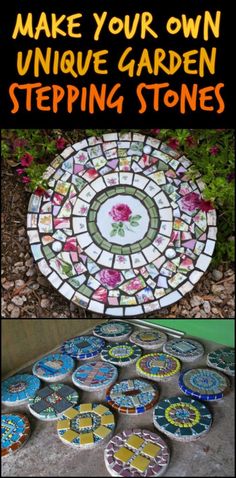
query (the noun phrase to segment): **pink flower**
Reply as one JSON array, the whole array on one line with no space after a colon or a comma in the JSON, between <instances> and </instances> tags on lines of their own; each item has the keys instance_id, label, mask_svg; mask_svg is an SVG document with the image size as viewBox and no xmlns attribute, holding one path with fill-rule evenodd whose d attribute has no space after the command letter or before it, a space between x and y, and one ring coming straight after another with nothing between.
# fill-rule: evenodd
<instances>
[{"instance_id":1,"label":"pink flower","mask_svg":"<svg viewBox=\"0 0 236 478\"><path fill-rule=\"evenodd\" d=\"M139 278L134 278L134 280L133 278L127 286L126 285L126 290L129 291L135 290L139 290L141 286L142 286Z\"/></svg>"},{"instance_id":2,"label":"pink flower","mask_svg":"<svg viewBox=\"0 0 236 478\"><path fill-rule=\"evenodd\" d=\"M113 220L118 222L121 221L128 221L132 213L132 212L128 205L124 204L118 204L114 206L113 206L109 214L112 218Z\"/></svg>"},{"instance_id":3,"label":"pink flower","mask_svg":"<svg viewBox=\"0 0 236 478\"><path fill-rule=\"evenodd\" d=\"M21 158L21 165L24 167L29 167L32 162L34 158L28 153L25 153Z\"/></svg>"},{"instance_id":4,"label":"pink flower","mask_svg":"<svg viewBox=\"0 0 236 478\"><path fill-rule=\"evenodd\" d=\"M169 146L175 150L180 146L179 141L178 139L171 137L173 138L170 138L167 142L168 146Z\"/></svg>"},{"instance_id":5,"label":"pink flower","mask_svg":"<svg viewBox=\"0 0 236 478\"><path fill-rule=\"evenodd\" d=\"M24 176L23 178L22 176L22 182L26 184L31 182L31 180L28 176Z\"/></svg>"},{"instance_id":6,"label":"pink flower","mask_svg":"<svg viewBox=\"0 0 236 478\"><path fill-rule=\"evenodd\" d=\"M23 168L19 168L16 170L18 175L21 175L25 173L25 170Z\"/></svg>"},{"instance_id":7,"label":"pink flower","mask_svg":"<svg viewBox=\"0 0 236 478\"><path fill-rule=\"evenodd\" d=\"M202 198L199 202L199 206L197 207L199 207L201 211L207 212L213 209L214 209L214 207L210 201L207 201L203 199Z\"/></svg>"},{"instance_id":8,"label":"pink flower","mask_svg":"<svg viewBox=\"0 0 236 478\"><path fill-rule=\"evenodd\" d=\"M215 145L216 146L212 146L209 151L212 156L214 156L218 155L219 151L220 151L219 147Z\"/></svg>"},{"instance_id":9,"label":"pink flower","mask_svg":"<svg viewBox=\"0 0 236 478\"><path fill-rule=\"evenodd\" d=\"M196 144L196 140L193 136L189 135L190 136L187 136L185 140L188 146L191 147L195 146Z\"/></svg>"},{"instance_id":10,"label":"pink flower","mask_svg":"<svg viewBox=\"0 0 236 478\"><path fill-rule=\"evenodd\" d=\"M25 147L28 143L28 141L26 139L22 138L16 138L13 143L13 149L15 150L17 148L21 148Z\"/></svg>"},{"instance_id":11,"label":"pink flower","mask_svg":"<svg viewBox=\"0 0 236 478\"><path fill-rule=\"evenodd\" d=\"M92 177L97 175L98 174L96 169L95 168L91 168L86 171L89 176Z\"/></svg>"},{"instance_id":12,"label":"pink flower","mask_svg":"<svg viewBox=\"0 0 236 478\"><path fill-rule=\"evenodd\" d=\"M151 132L152 134L156 134L156 135L160 133L160 129L152 129Z\"/></svg>"},{"instance_id":13,"label":"pink flower","mask_svg":"<svg viewBox=\"0 0 236 478\"><path fill-rule=\"evenodd\" d=\"M66 139L65 139L62 137L58 138L57 137L56 144L56 148L59 150L63 150L65 147L67 143Z\"/></svg>"},{"instance_id":14,"label":"pink flower","mask_svg":"<svg viewBox=\"0 0 236 478\"><path fill-rule=\"evenodd\" d=\"M112 288L113 288L120 282L122 278L120 272L113 269L103 269L99 274L100 280L103 285L106 285Z\"/></svg>"},{"instance_id":15,"label":"pink flower","mask_svg":"<svg viewBox=\"0 0 236 478\"><path fill-rule=\"evenodd\" d=\"M196 193L192 192L186 195L181 199L181 203L184 209L185 209L188 211L193 211L197 208L199 208L200 200L200 195Z\"/></svg>"},{"instance_id":16,"label":"pink flower","mask_svg":"<svg viewBox=\"0 0 236 478\"><path fill-rule=\"evenodd\" d=\"M34 194L38 196L42 196L49 197L49 195L45 189L40 186L38 186L34 192Z\"/></svg>"}]
</instances>

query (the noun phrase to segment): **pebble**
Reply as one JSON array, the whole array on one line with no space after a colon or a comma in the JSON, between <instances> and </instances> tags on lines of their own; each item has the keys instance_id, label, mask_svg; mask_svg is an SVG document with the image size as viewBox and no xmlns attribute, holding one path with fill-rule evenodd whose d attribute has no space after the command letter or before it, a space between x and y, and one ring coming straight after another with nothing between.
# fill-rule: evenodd
<instances>
[{"instance_id":1,"label":"pebble","mask_svg":"<svg viewBox=\"0 0 236 478\"><path fill-rule=\"evenodd\" d=\"M21 261L19 261L15 263L14 266L16 267L20 267L24 266L24 263Z\"/></svg>"},{"instance_id":2,"label":"pebble","mask_svg":"<svg viewBox=\"0 0 236 478\"><path fill-rule=\"evenodd\" d=\"M216 295L225 290L225 286L223 284L221 285L213 284L211 288L211 289L214 295L215 293Z\"/></svg>"},{"instance_id":3,"label":"pebble","mask_svg":"<svg viewBox=\"0 0 236 478\"><path fill-rule=\"evenodd\" d=\"M12 310L11 312L11 316L9 317L14 318L19 318L20 316L20 311L19 307L15 306Z\"/></svg>"},{"instance_id":4,"label":"pebble","mask_svg":"<svg viewBox=\"0 0 236 478\"><path fill-rule=\"evenodd\" d=\"M210 314L211 310L211 307L209 301L204 301L203 306L203 308L206 313L206 314Z\"/></svg>"},{"instance_id":5,"label":"pebble","mask_svg":"<svg viewBox=\"0 0 236 478\"><path fill-rule=\"evenodd\" d=\"M42 299L40 303L40 306L43 308L49 308L50 306L50 301L47 299Z\"/></svg>"},{"instance_id":6,"label":"pebble","mask_svg":"<svg viewBox=\"0 0 236 478\"><path fill-rule=\"evenodd\" d=\"M24 236L26 232L26 231L24 227L22 227L18 229L18 235L20 236Z\"/></svg>"},{"instance_id":7,"label":"pebble","mask_svg":"<svg viewBox=\"0 0 236 478\"><path fill-rule=\"evenodd\" d=\"M41 286L46 287L50 287L50 283L45 277L40 275L40 276L37 277L37 281Z\"/></svg>"},{"instance_id":8,"label":"pebble","mask_svg":"<svg viewBox=\"0 0 236 478\"><path fill-rule=\"evenodd\" d=\"M32 267L26 272L26 276L29 277L31 277L36 274L36 271L34 267Z\"/></svg>"},{"instance_id":9,"label":"pebble","mask_svg":"<svg viewBox=\"0 0 236 478\"><path fill-rule=\"evenodd\" d=\"M25 284L24 280L20 279L17 279L15 282L15 287L18 288L23 287Z\"/></svg>"},{"instance_id":10,"label":"pebble","mask_svg":"<svg viewBox=\"0 0 236 478\"><path fill-rule=\"evenodd\" d=\"M17 306L22 306L24 302L23 298L19 296L14 296L16 297L13 297L11 301Z\"/></svg>"},{"instance_id":11,"label":"pebble","mask_svg":"<svg viewBox=\"0 0 236 478\"><path fill-rule=\"evenodd\" d=\"M202 299L198 296L194 295L190 300L190 303L192 307L196 307L202 304Z\"/></svg>"},{"instance_id":12,"label":"pebble","mask_svg":"<svg viewBox=\"0 0 236 478\"><path fill-rule=\"evenodd\" d=\"M223 274L220 270L214 269L212 272L212 276L215 281L218 281L222 279L223 278Z\"/></svg>"},{"instance_id":13,"label":"pebble","mask_svg":"<svg viewBox=\"0 0 236 478\"><path fill-rule=\"evenodd\" d=\"M31 259L26 260L25 264L27 268L28 267L31 268L34 262L33 258L29 258Z\"/></svg>"},{"instance_id":14,"label":"pebble","mask_svg":"<svg viewBox=\"0 0 236 478\"><path fill-rule=\"evenodd\" d=\"M2 283L2 287L6 290L8 290L14 287L14 283L15 285L14 281L6 281Z\"/></svg>"}]
</instances>

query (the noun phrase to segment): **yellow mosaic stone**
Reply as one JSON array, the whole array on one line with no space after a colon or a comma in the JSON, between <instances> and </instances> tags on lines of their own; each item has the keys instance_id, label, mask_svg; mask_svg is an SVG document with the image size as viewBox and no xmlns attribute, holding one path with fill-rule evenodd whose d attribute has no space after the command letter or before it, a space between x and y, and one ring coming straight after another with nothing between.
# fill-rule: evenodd
<instances>
[{"instance_id":1,"label":"yellow mosaic stone","mask_svg":"<svg viewBox=\"0 0 236 478\"><path fill-rule=\"evenodd\" d=\"M63 413L64 415L70 419L71 419L75 418L78 414L78 410L76 410L72 408L69 409Z\"/></svg>"},{"instance_id":2,"label":"yellow mosaic stone","mask_svg":"<svg viewBox=\"0 0 236 478\"><path fill-rule=\"evenodd\" d=\"M143 444L144 440L136 435L131 435L127 441L126 443L133 448L138 449Z\"/></svg>"},{"instance_id":3,"label":"yellow mosaic stone","mask_svg":"<svg viewBox=\"0 0 236 478\"><path fill-rule=\"evenodd\" d=\"M81 404L80 407L80 413L87 412L93 411L92 410L92 404L90 403L84 403L86 404Z\"/></svg>"},{"instance_id":4,"label":"yellow mosaic stone","mask_svg":"<svg viewBox=\"0 0 236 478\"><path fill-rule=\"evenodd\" d=\"M81 433L80 436L80 443L81 445L92 444L94 443L94 440L93 433L91 432L87 433Z\"/></svg>"},{"instance_id":5,"label":"yellow mosaic stone","mask_svg":"<svg viewBox=\"0 0 236 478\"><path fill-rule=\"evenodd\" d=\"M171 411L172 413L174 409L179 409L180 405L177 403L169 406L165 411L165 416L168 421L175 426L177 426L181 428L190 428L199 423L200 419L200 414L196 407L190 404L188 404L188 409L192 411L195 415L195 417L190 419L189 420L188 422L184 423L183 421L179 420L175 417L175 419L174 420L171 416Z\"/></svg>"},{"instance_id":6,"label":"yellow mosaic stone","mask_svg":"<svg viewBox=\"0 0 236 478\"><path fill-rule=\"evenodd\" d=\"M114 457L125 463L134 455L134 452L131 451L125 447L121 447L115 454L114 452Z\"/></svg>"},{"instance_id":7,"label":"yellow mosaic stone","mask_svg":"<svg viewBox=\"0 0 236 478\"><path fill-rule=\"evenodd\" d=\"M80 418L79 421L79 427L82 428L92 427L93 423L92 418L90 417L86 417L84 418Z\"/></svg>"},{"instance_id":8,"label":"yellow mosaic stone","mask_svg":"<svg viewBox=\"0 0 236 478\"><path fill-rule=\"evenodd\" d=\"M57 424L57 428L58 430L69 429L70 427L70 420L68 419L64 419L66 420L59 420Z\"/></svg>"},{"instance_id":9,"label":"yellow mosaic stone","mask_svg":"<svg viewBox=\"0 0 236 478\"><path fill-rule=\"evenodd\" d=\"M79 434L72 430L67 430L63 435L63 439L69 442L71 442L76 438L80 435Z\"/></svg>"},{"instance_id":10,"label":"yellow mosaic stone","mask_svg":"<svg viewBox=\"0 0 236 478\"><path fill-rule=\"evenodd\" d=\"M104 438L110 433L110 429L106 427L102 426L98 427L95 431L94 429L94 434L95 434L100 437L103 438Z\"/></svg>"},{"instance_id":11,"label":"yellow mosaic stone","mask_svg":"<svg viewBox=\"0 0 236 478\"><path fill-rule=\"evenodd\" d=\"M149 443L146 444L143 449L142 452L147 455L154 458L155 457L157 456L161 449L161 447L149 442Z\"/></svg>"},{"instance_id":12,"label":"yellow mosaic stone","mask_svg":"<svg viewBox=\"0 0 236 478\"><path fill-rule=\"evenodd\" d=\"M108 411L108 409L102 405L98 405L93 411L99 415L101 416L102 415Z\"/></svg>"},{"instance_id":13,"label":"yellow mosaic stone","mask_svg":"<svg viewBox=\"0 0 236 478\"><path fill-rule=\"evenodd\" d=\"M114 424L114 416L111 414L107 415L105 415L101 417L101 425L109 425Z\"/></svg>"},{"instance_id":14,"label":"yellow mosaic stone","mask_svg":"<svg viewBox=\"0 0 236 478\"><path fill-rule=\"evenodd\" d=\"M142 456L137 456L130 464L131 466L135 468L141 472L144 472L148 467L150 463L150 460Z\"/></svg>"}]
</instances>

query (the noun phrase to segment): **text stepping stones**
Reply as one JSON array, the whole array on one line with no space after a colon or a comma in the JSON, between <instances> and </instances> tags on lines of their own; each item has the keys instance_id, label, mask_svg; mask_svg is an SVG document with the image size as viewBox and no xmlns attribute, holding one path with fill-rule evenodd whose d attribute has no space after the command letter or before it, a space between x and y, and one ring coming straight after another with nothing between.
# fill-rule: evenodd
<instances>
[{"instance_id":1,"label":"text stepping stones","mask_svg":"<svg viewBox=\"0 0 236 478\"><path fill-rule=\"evenodd\" d=\"M41 384L39 379L33 375L29 374L17 374L3 381L1 387L2 403L9 406L13 406L22 404L27 402L30 398L34 396L39 389Z\"/></svg>"},{"instance_id":2,"label":"text stepping stones","mask_svg":"<svg viewBox=\"0 0 236 478\"><path fill-rule=\"evenodd\" d=\"M207 359L207 365L223 372L228 375L233 376L235 375L235 353L234 349L230 348L221 348L216 350L209 353L208 352Z\"/></svg>"},{"instance_id":3,"label":"text stepping stones","mask_svg":"<svg viewBox=\"0 0 236 478\"><path fill-rule=\"evenodd\" d=\"M185 338L174 338L164 344L163 349L164 352L172 355L178 358L184 362L190 362L196 360L201 357L204 353L204 348L200 342L191 339Z\"/></svg>"},{"instance_id":4,"label":"text stepping stones","mask_svg":"<svg viewBox=\"0 0 236 478\"><path fill-rule=\"evenodd\" d=\"M85 360L94 357L98 356L105 345L105 340L102 339L93 335L82 335L84 336L79 336L69 339L65 341L62 346L62 352L68 354L73 358L79 360Z\"/></svg>"},{"instance_id":5,"label":"text stepping stones","mask_svg":"<svg viewBox=\"0 0 236 478\"><path fill-rule=\"evenodd\" d=\"M72 380L75 385L79 388L83 390L92 392L106 389L115 382L118 376L118 371L114 365L110 363L102 361L98 361L96 362L89 362L82 365L76 369L72 375Z\"/></svg>"},{"instance_id":6,"label":"text stepping stones","mask_svg":"<svg viewBox=\"0 0 236 478\"><path fill-rule=\"evenodd\" d=\"M34 364L32 370L33 374L42 380L46 382L54 382L62 380L71 374L74 368L74 361L69 355L65 354L58 353L54 353L46 356L42 358Z\"/></svg>"},{"instance_id":7,"label":"text stepping stones","mask_svg":"<svg viewBox=\"0 0 236 478\"><path fill-rule=\"evenodd\" d=\"M51 384L45 387L38 391L34 398L30 398L28 407L31 413L37 418L44 421L48 421L57 420L64 412L78 403L79 396L77 392L71 387L67 385L59 383Z\"/></svg>"},{"instance_id":8,"label":"text stepping stones","mask_svg":"<svg viewBox=\"0 0 236 478\"><path fill-rule=\"evenodd\" d=\"M112 413L109 409L101 404L95 403L85 403L69 409L63 415L58 421L57 426L57 431L60 438L65 444L78 448L90 448L102 444L105 440L109 439L113 432L115 427L114 415Z\"/></svg>"},{"instance_id":9,"label":"text stepping stones","mask_svg":"<svg viewBox=\"0 0 236 478\"><path fill-rule=\"evenodd\" d=\"M157 429L171 438L180 441L190 441L199 438L210 430L212 422L212 417L210 412L206 406L202 403L189 397L177 396L161 400L155 407L153 413L154 425Z\"/></svg>"},{"instance_id":10,"label":"text stepping stones","mask_svg":"<svg viewBox=\"0 0 236 478\"><path fill-rule=\"evenodd\" d=\"M104 455L105 462L107 469L111 476L126 477L156 477L164 474L168 466L170 459L170 453L166 443L160 436L145 429L128 429L114 436L110 441L106 447Z\"/></svg>"},{"instance_id":11,"label":"text stepping stones","mask_svg":"<svg viewBox=\"0 0 236 478\"><path fill-rule=\"evenodd\" d=\"M130 342L134 343L147 350L153 350L161 348L165 343L167 341L167 337L166 334L160 331L148 330L140 330L133 332L129 338Z\"/></svg>"},{"instance_id":12,"label":"text stepping stones","mask_svg":"<svg viewBox=\"0 0 236 478\"><path fill-rule=\"evenodd\" d=\"M28 206L27 229L32 254L41 272L61 294L76 305L94 312L114 317L129 317L149 313L179 301L185 294L192 290L209 266L216 243L216 212L203 198L204 184L199 174L194 182L190 175L191 161L182 153L176 151L156 138L133 132L123 133L114 132L97 137L90 137L68 147L56 156L43 175L48 184L47 195L40 197L32 193Z\"/></svg>"},{"instance_id":13,"label":"text stepping stones","mask_svg":"<svg viewBox=\"0 0 236 478\"><path fill-rule=\"evenodd\" d=\"M19 413L15 413L5 414L5 413L1 415L1 457L7 456L19 450L27 441L30 435L30 423L27 416L23 414Z\"/></svg>"},{"instance_id":14,"label":"text stepping stones","mask_svg":"<svg viewBox=\"0 0 236 478\"><path fill-rule=\"evenodd\" d=\"M101 358L104 360L121 367L130 365L133 363L135 363L142 354L142 349L136 345L129 342L125 342L121 343L117 343L107 344L105 348L101 351Z\"/></svg>"},{"instance_id":15,"label":"text stepping stones","mask_svg":"<svg viewBox=\"0 0 236 478\"><path fill-rule=\"evenodd\" d=\"M206 368L197 368L195 369L188 370L182 373L179 378L179 386L184 393L199 399L209 401L222 399L224 395L228 393L230 389L230 383L228 378L220 372L218 371Z\"/></svg>"},{"instance_id":16,"label":"text stepping stones","mask_svg":"<svg viewBox=\"0 0 236 478\"><path fill-rule=\"evenodd\" d=\"M142 376L148 378L155 381L159 381L171 379L174 376L180 371L181 365L178 359L168 354L159 352L147 354L143 356L137 361L136 366L137 373Z\"/></svg>"},{"instance_id":17,"label":"text stepping stones","mask_svg":"<svg viewBox=\"0 0 236 478\"><path fill-rule=\"evenodd\" d=\"M138 414L143 413L150 409L157 402L159 395L159 390L157 385L140 379L127 379L117 383L110 387L107 391L106 400L111 407L121 413L128 414Z\"/></svg>"},{"instance_id":18,"label":"text stepping stones","mask_svg":"<svg viewBox=\"0 0 236 478\"><path fill-rule=\"evenodd\" d=\"M128 338L133 329L133 328L130 324L122 322L117 321L114 321L110 322L99 325L96 326L93 331L94 335L95 335L104 339L108 341L112 341L116 342L124 340Z\"/></svg>"}]
</instances>

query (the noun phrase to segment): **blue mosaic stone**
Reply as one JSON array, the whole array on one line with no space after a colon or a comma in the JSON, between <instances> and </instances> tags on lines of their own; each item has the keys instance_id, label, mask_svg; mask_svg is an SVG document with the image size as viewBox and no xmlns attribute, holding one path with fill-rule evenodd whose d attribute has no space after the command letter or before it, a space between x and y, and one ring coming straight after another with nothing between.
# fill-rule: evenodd
<instances>
[{"instance_id":1,"label":"blue mosaic stone","mask_svg":"<svg viewBox=\"0 0 236 478\"><path fill-rule=\"evenodd\" d=\"M73 371L74 365L74 361L69 355L65 354L58 353L54 353L46 356L37 361L34 365L32 369L33 374L45 381L51 382L54 381L61 380L67 376Z\"/></svg>"},{"instance_id":2,"label":"blue mosaic stone","mask_svg":"<svg viewBox=\"0 0 236 478\"><path fill-rule=\"evenodd\" d=\"M101 390L109 386L114 383L118 376L118 372L115 366L109 363L107 363L100 361L95 362L91 362L83 364L75 370L72 376L72 380L75 385L79 388L84 390L91 391Z\"/></svg>"},{"instance_id":3,"label":"blue mosaic stone","mask_svg":"<svg viewBox=\"0 0 236 478\"><path fill-rule=\"evenodd\" d=\"M105 347L105 340L95 336L91 335L85 335L83 336L78 336L68 340L64 342L61 349L63 353L69 354L72 358L79 360L85 360L96 356L100 354L101 350Z\"/></svg>"},{"instance_id":4,"label":"blue mosaic stone","mask_svg":"<svg viewBox=\"0 0 236 478\"><path fill-rule=\"evenodd\" d=\"M7 405L15 405L27 402L29 398L33 397L40 388L40 380L33 375L29 374L17 374L3 381L1 386L2 402Z\"/></svg>"},{"instance_id":5,"label":"blue mosaic stone","mask_svg":"<svg viewBox=\"0 0 236 478\"><path fill-rule=\"evenodd\" d=\"M222 399L227 392L229 391L230 387L230 383L228 378L220 372L211 369L205 368L199 368L195 369L192 369L185 371L180 375L179 380L179 386L184 393L199 399L209 401Z\"/></svg>"},{"instance_id":6,"label":"blue mosaic stone","mask_svg":"<svg viewBox=\"0 0 236 478\"><path fill-rule=\"evenodd\" d=\"M133 329L133 328L130 324L122 322L116 321L113 321L99 325L96 326L93 331L94 335L95 335L102 338L107 340L108 341L115 341L124 340L129 336Z\"/></svg>"},{"instance_id":7,"label":"blue mosaic stone","mask_svg":"<svg viewBox=\"0 0 236 478\"><path fill-rule=\"evenodd\" d=\"M30 424L27 416L19 413L13 413L9 414L2 414L1 419L1 457L6 456L16 451L24 445L28 439L30 434Z\"/></svg>"}]
</instances>

